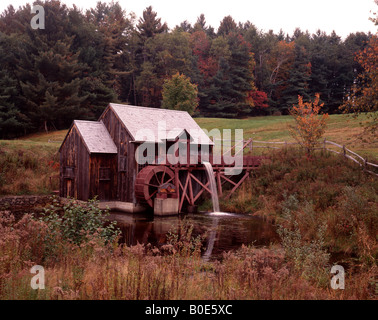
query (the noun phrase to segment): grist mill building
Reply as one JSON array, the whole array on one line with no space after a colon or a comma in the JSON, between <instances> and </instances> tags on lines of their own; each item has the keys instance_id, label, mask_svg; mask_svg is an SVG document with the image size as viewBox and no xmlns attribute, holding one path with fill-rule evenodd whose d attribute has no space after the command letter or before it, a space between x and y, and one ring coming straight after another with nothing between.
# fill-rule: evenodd
<instances>
[{"instance_id":1,"label":"grist mill building","mask_svg":"<svg viewBox=\"0 0 378 320\"><path fill-rule=\"evenodd\" d=\"M201 154L207 156L207 161L212 162L213 142L187 112L110 103L97 121L74 120L60 148L60 196L73 198L86 201L95 197L103 204L113 208L132 212L154 208L155 214L174 214L184 210L193 209L204 193L209 192L209 182L202 163ZM223 160L220 164L213 164L214 172L218 185L218 193L223 194L222 186L226 183L233 185L232 192L249 176L249 171L259 166L259 157L248 156L244 162L243 175L235 181L224 175L226 165ZM154 153L143 151L137 147L151 145ZM175 162L169 159L169 150L174 150ZM141 164L142 158L149 161Z\"/></svg>"}]
</instances>

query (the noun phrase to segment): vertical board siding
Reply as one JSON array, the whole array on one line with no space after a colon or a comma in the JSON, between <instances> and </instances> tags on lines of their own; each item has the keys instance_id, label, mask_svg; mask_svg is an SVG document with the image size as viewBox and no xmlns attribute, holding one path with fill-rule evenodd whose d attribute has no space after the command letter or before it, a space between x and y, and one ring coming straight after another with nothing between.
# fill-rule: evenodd
<instances>
[{"instance_id":1,"label":"vertical board siding","mask_svg":"<svg viewBox=\"0 0 378 320\"><path fill-rule=\"evenodd\" d=\"M136 203L134 192L135 176L136 175L135 168L134 147L133 143L130 143L133 139L120 120L111 108L108 108L100 118L109 132L117 148L118 153L117 158L117 182L118 180L117 189L117 200Z\"/></svg>"},{"instance_id":2,"label":"vertical board siding","mask_svg":"<svg viewBox=\"0 0 378 320\"><path fill-rule=\"evenodd\" d=\"M117 197L117 155L109 154L92 154L90 158L90 189L89 193L91 198L97 195L98 200L105 201L115 200ZM100 180L100 168L109 169L110 173L109 176L109 180Z\"/></svg>"},{"instance_id":3,"label":"vertical board siding","mask_svg":"<svg viewBox=\"0 0 378 320\"><path fill-rule=\"evenodd\" d=\"M60 195L63 197L72 197L84 200L88 200L89 192L89 154L75 125L73 125L68 134L60 153ZM70 179L65 178L65 169L68 167L73 168L74 176Z\"/></svg>"}]
</instances>

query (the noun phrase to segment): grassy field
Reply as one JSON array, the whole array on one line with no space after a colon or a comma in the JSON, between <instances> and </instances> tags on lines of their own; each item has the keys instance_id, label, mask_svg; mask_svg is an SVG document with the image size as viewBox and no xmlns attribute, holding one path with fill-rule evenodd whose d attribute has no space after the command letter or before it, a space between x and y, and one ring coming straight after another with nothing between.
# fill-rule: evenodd
<instances>
[{"instance_id":1,"label":"grassy field","mask_svg":"<svg viewBox=\"0 0 378 320\"><path fill-rule=\"evenodd\" d=\"M200 118L195 118L200 127L209 131L214 128L223 129L243 129L245 139L252 138L256 140L267 141L294 141L288 130L288 125L293 123L291 116L270 116L268 117L256 117L245 119ZM378 141L377 137L367 137L363 135L363 129L359 123L366 121L366 117L361 116L357 120L347 115L330 115L326 132L324 137L339 144L344 145L353 151L368 157L378 158ZM49 147L53 148L54 146L58 147L63 140L67 132L65 129L47 134L43 133L34 134L20 139L26 143L40 143L44 144L48 143Z\"/></svg>"},{"instance_id":2,"label":"grassy field","mask_svg":"<svg viewBox=\"0 0 378 320\"><path fill-rule=\"evenodd\" d=\"M271 116L269 117L256 117L245 119L227 119L205 118L197 118L196 121L203 129L210 130L216 128L228 128L233 130L238 129L243 129L245 139L251 138L262 141L284 141L291 142L295 140L289 134L288 125L292 124L293 120L291 116ZM348 148L364 157L369 157L378 158L378 141L377 137L367 137L363 135L363 129L359 123L366 121L366 117L361 116L358 120L346 115L331 115L328 121L328 125L324 137L328 140L333 141L339 144L344 145Z\"/></svg>"},{"instance_id":3,"label":"grassy field","mask_svg":"<svg viewBox=\"0 0 378 320\"><path fill-rule=\"evenodd\" d=\"M53 143L39 142L31 140L14 140L10 141L0 140L0 195L9 194L13 195L30 194L49 194L58 188L59 158L58 151L59 143Z\"/></svg>"}]
</instances>

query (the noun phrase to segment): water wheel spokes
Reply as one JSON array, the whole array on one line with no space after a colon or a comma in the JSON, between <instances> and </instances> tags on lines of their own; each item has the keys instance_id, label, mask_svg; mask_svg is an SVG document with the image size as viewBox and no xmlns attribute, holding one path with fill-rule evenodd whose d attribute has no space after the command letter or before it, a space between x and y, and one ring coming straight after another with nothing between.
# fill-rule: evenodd
<instances>
[{"instance_id":1,"label":"water wheel spokes","mask_svg":"<svg viewBox=\"0 0 378 320\"><path fill-rule=\"evenodd\" d=\"M142 203L147 204L151 207L153 207L154 198L159 191L159 188L163 185L173 181L174 179L174 172L166 166L146 166L138 173L135 186L135 194L138 201Z\"/></svg>"}]
</instances>

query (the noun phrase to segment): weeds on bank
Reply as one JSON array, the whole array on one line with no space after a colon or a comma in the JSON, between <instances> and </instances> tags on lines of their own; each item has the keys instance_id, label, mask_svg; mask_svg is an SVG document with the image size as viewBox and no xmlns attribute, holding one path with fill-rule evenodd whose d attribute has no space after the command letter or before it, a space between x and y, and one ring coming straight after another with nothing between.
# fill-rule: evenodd
<instances>
[{"instance_id":1,"label":"weeds on bank","mask_svg":"<svg viewBox=\"0 0 378 320\"><path fill-rule=\"evenodd\" d=\"M335 292L326 285L328 268L321 269L327 257L320 239L312 244L307 242L297 233L283 229L283 247L277 246L266 248L258 248L242 246L238 251L224 253L221 261L204 261L201 257L201 239L195 238L191 235L192 226L184 222L178 232L169 234L167 243L159 248L142 244L130 247L118 244L116 240L107 242L96 232L84 238L79 245L60 232L60 228L51 228L48 221L38 220L27 214L17 223L9 212L0 214L0 232L2 236L0 243L0 299L165 299L291 299L374 299L374 270L370 269L346 280L348 285L344 292ZM30 286L30 267L35 264L42 264L45 269L46 288L42 290L32 290ZM51 255L50 235L57 241L57 247L53 247L54 255ZM320 268L312 269L310 264L314 264ZM324 277L324 284L318 281Z\"/></svg>"},{"instance_id":2,"label":"weeds on bank","mask_svg":"<svg viewBox=\"0 0 378 320\"><path fill-rule=\"evenodd\" d=\"M273 153L269 162L264 163L236 194L231 201L221 201L221 206L224 211L249 213L261 216L287 228L300 230L303 240L317 239L318 228L324 227L324 246L328 248L329 252L344 252L358 257L360 261L369 266L375 265L378 253L376 234L378 227L378 179L364 172L358 167L342 158L327 154L318 153L309 158L301 150L289 149ZM294 229L292 221L296 221L297 225Z\"/></svg>"},{"instance_id":3,"label":"weeds on bank","mask_svg":"<svg viewBox=\"0 0 378 320\"><path fill-rule=\"evenodd\" d=\"M59 183L58 174L59 176L59 157L57 151L56 146L46 146L42 144L31 144L14 141L2 141L0 144L0 195L6 195L10 194L14 195L25 194L47 194L58 189Z\"/></svg>"}]
</instances>

